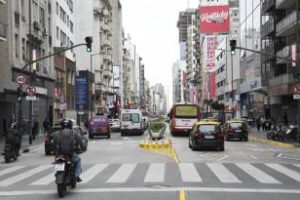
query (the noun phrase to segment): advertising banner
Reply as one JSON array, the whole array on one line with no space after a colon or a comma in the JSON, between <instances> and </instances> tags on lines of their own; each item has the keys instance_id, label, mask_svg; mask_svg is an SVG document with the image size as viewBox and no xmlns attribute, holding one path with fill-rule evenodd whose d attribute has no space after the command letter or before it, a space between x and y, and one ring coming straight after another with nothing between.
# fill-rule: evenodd
<instances>
[{"instance_id":1,"label":"advertising banner","mask_svg":"<svg viewBox=\"0 0 300 200\"><path fill-rule=\"evenodd\" d=\"M88 82L87 78L78 76L80 77L76 77L76 108L77 110L81 110L88 109L88 100L89 95L88 90Z\"/></svg>"},{"instance_id":2,"label":"advertising banner","mask_svg":"<svg viewBox=\"0 0 300 200\"><path fill-rule=\"evenodd\" d=\"M215 51L218 45L218 40L217 36L213 36L214 35L210 36L205 36L204 47L204 53L205 67L205 71L209 71L214 69L215 67Z\"/></svg>"},{"instance_id":3,"label":"advertising banner","mask_svg":"<svg viewBox=\"0 0 300 200\"><path fill-rule=\"evenodd\" d=\"M229 13L229 5L221 5L217 6L201 6L199 9L200 21L199 26L201 34L202 33L208 34L221 33L228 33L230 30L230 23L229 18L230 20Z\"/></svg>"}]
</instances>

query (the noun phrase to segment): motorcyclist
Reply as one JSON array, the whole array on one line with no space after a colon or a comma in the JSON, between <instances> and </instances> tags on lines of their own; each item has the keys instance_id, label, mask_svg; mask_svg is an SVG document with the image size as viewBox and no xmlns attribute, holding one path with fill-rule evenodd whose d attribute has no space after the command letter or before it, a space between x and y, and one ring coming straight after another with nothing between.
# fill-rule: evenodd
<instances>
[{"instance_id":1,"label":"motorcyclist","mask_svg":"<svg viewBox=\"0 0 300 200\"><path fill-rule=\"evenodd\" d=\"M75 151L77 148L79 144L80 148L80 149L84 149L84 145L79 135L74 131L73 130L73 124L71 120L63 119L61 123L62 130L61 130L56 134L55 134L53 142L56 147L56 156L62 155L71 156L75 166L75 174L77 182L81 182L82 181L80 177L81 169L81 159L77 153Z\"/></svg>"}]
</instances>

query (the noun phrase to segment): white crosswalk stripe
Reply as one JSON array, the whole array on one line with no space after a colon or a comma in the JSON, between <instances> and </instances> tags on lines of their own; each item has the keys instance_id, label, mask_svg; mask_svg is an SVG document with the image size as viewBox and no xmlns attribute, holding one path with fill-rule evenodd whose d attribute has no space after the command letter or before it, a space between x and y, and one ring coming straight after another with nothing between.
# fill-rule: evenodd
<instances>
[{"instance_id":1,"label":"white crosswalk stripe","mask_svg":"<svg viewBox=\"0 0 300 200\"><path fill-rule=\"evenodd\" d=\"M286 176L287 176L297 181L298 182L300 182L300 174L295 171L283 166L279 164L266 164L266 166L267 166Z\"/></svg>"},{"instance_id":2,"label":"white crosswalk stripe","mask_svg":"<svg viewBox=\"0 0 300 200\"><path fill-rule=\"evenodd\" d=\"M165 169L165 164L161 163L153 163L155 164L150 164L146 175L144 181L145 182L147 183L152 182L162 182L164 181Z\"/></svg>"},{"instance_id":3,"label":"white crosswalk stripe","mask_svg":"<svg viewBox=\"0 0 300 200\"><path fill-rule=\"evenodd\" d=\"M32 169L28 171L26 171L22 173L11 177L7 179L1 181L0 183L0 187L4 187L9 186L16 183L21 181L32 176L41 172L51 167L53 165L43 165Z\"/></svg>"},{"instance_id":4,"label":"white crosswalk stripe","mask_svg":"<svg viewBox=\"0 0 300 200\"><path fill-rule=\"evenodd\" d=\"M122 164L119 168L106 182L109 183L125 183L133 172L137 165L138 164Z\"/></svg>"},{"instance_id":5,"label":"white crosswalk stripe","mask_svg":"<svg viewBox=\"0 0 300 200\"><path fill-rule=\"evenodd\" d=\"M250 164L246 163L237 163L236 166L237 166L250 176L257 180L258 182L268 184L280 184L280 182L274 178L262 171Z\"/></svg>"},{"instance_id":6,"label":"white crosswalk stripe","mask_svg":"<svg viewBox=\"0 0 300 200\"><path fill-rule=\"evenodd\" d=\"M14 167L7 168L0 171L0 177L11 173L21 169L26 167L24 166L12 166Z\"/></svg>"},{"instance_id":7,"label":"white crosswalk stripe","mask_svg":"<svg viewBox=\"0 0 300 200\"><path fill-rule=\"evenodd\" d=\"M35 185L33 186L42 185L47 185L53 182L54 182L55 178L55 174L53 171L52 173L36 181L31 183L30 185Z\"/></svg>"},{"instance_id":8,"label":"white crosswalk stripe","mask_svg":"<svg viewBox=\"0 0 300 200\"><path fill-rule=\"evenodd\" d=\"M298 167L299 168L300 168L300 164L294 164L294 166Z\"/></svg>"},{"instance_id":9,"label":"white crosswalk stripe","mask_svg":"<svg viewBox=\"0 0 300 200\"><path fill-rule=\"evenodd\" d=\"M181 163L179 164L179 168L181 175L183 183L184 182L202 182L202 179L197 171L197 170L194 165L195 164L189 163Z\"/></svg>"},{"instance_id":10,"label":"white crosswalk stripe","mask_svg":"<svg viewBox=\"0 0 300 200\"><path fill-rule=\"evenodd\" d=\"M232 173L222 164L220 163L208 163L207 165L210 169L222 183L241 183L241 181Z\"/></svg>"},{"instance_id":11,"label":"white crosswalk stripe","mask_svg":"<svg viewBox=\"0 0 300 200\"><path fill-rule=\"evenodd\" d=\"M90 181L105 169L108 165L109 164L97 164L93 166L83 173L82 173L81 177L83 181L80 183L88 183Z\"/></svg>"}]
</instances>

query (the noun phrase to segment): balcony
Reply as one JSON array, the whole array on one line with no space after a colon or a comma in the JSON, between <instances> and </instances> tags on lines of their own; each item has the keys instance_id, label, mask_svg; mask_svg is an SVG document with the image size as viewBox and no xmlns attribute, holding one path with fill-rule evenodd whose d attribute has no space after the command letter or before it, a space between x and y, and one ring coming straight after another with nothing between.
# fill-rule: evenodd
<instances>
[{"instance_id":1,"label":"balcony","mask_svg":"<svg viewBox=\"0 0 300 200\"><path fill-rule=\"evenodd\" d=\"M112 78L112 72L110 70L106 69L105 68L102 72L102 76L105 78L109 78L107 79Z\"/></svg>"},{"instance_id":2,"label":"balcony","mask_svg":"<svg viewBox=\"0 0 300 200\"><path fill-rule=\"evenodd\" d=\"M105 32L111 32L111 29L109 25L104 23L101 24L101 29Z\"/></svg>"},{"instance_id":3,"label":"balcony","mask_svg":"<svg viewBox=\"0 0 300 200\"><path fill-rule=\"evenodd\" d=\"M267 54L271 55L275 55L275 51L274 49L275 47L273 42L269 42L271 43L262 50L262 51ZM263 55L262 58L262 62L273 59L275 58L271 56L267 56Z\"/></svg>"},{"instance_id":4,"label":"balcony","mask_svg":"<svg viewBox=\"0 0 300 200\"><path fill-rule=\"evenodd\" d=\"M269 20L262 25L262 36L264 37L272 35L273 32L274 34L275 30L275 25L274 18L270 18Z\"/></svg>"},{"instance_id":5,"label":"balcony","mask_svg":"<svg viewBox=\"0 0 300 200\"><path fill-rule=\"evenodd\" d=\"M1 21L0 23L0 43L2 41L6 41L6 27Z\"/></svg>"},{"instance_id":6,"label":"balcony","mask_svg":"<svg viewBox=\"0 0 300 200\"><path fill-rule=\"evenodd\" d=\"M288 15L276 24L276 35L279 36L285 36L290 35L296 31L295 28L295 27L297 23L297 12L295 9L293 12Z\"/></svg>"},{"instance_id":7,"label":"balcony","mask_svg":"<svg viewBox=\"0 0 300 200\"><path fill-rule=\"evenodd\" d=\"M262 4L262 12L264 13L268 12L273 8L275 7L275 0L265 0Z\"/></svg>"},{"instance_id":8,"label":"balcony","mask_svg":"<svg viewBox=\"0 0 300 200\"><path fill-rule=\"evenodd\" d=\"M112 47L112 42L106 38L104 36L102 39L102 44L103 46Z\"/></svg>"},{"instance_id":9,"label":"balcony","mask_svg":"<svg viewBox=\"0 0 300 200\"><path fill-rule=\"evenodd\" d=\"M103 56L103 60L110 61L112 61L112 56L110 55L104 54Z\"/></svg>"},{"instance_id":10,"label":"balcony","mask_svg":"<svg viewBox=\"0 0 300 200\"><path fill-rule=\"evenodd\" d=\"M276 56L284 58L288 58L290 54L290 46L285 46L283 49L279 50L276 54ZM288 61L278 58L276 60L277 65L278 64L283 64L288 62Z\"/></svg>"},{"instance_id":11,"label":"balcony","mask_svg":"<svg viewBox=\"0 0 300 200\"><path fill-rule=\"evenodd\" d=\"M6 0L0 0L0 4L6 4Z\"/></svg>"},{"instance_id":12,"label":"balcony","mask_svg":"<svg viewBox=\"0 0 300 200\"><path fill-rule=\"evenodd\" d=\"M294 74L285 74L269 79L269 86L272 87L284 84L294 83L292 82L298 81L294 78Z\"/></svg>"},{"instance_id":13,"label":"balcony","mask_svg":"<svg viewBox=\"0 0 300 200\"><path fill-rule=\"evenodd\" d=\"M296 7L296 0L276 0L276 9L284 9L289 8L295 5Z\"/></svg>"}]
</instances>

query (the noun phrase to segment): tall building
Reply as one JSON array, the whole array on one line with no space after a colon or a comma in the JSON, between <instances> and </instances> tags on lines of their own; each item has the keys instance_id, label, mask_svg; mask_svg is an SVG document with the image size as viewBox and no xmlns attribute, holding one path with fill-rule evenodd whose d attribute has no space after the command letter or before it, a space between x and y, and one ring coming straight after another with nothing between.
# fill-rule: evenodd
<instances>
[{"instance_id":1,"label":"tall building","mask_svg":"<svg viewBox=\"0 0 300 200\"><path fill-rule=\"evenodd\" d=\"M84 38L87 36L93 36L92 53L88 54L84 48L80 48L76 49L76 63L77 69L84 70L88 69L95 73L95 112L100 113L106 112L108 110L109 102L109 96L113 91L110 83L113 77L112 73L113 69L112 55L113 53L112 34L113 36L112 27L112 7L109 0L99 0L95 1L75 1L76 31L76 39L77 43L85 43Z\"/></svg>"},{"instance_id":2,"label":"tall building","mask_svg":"<svg viewBox=\"0 0 300 200\"><path fill-rule=\"evenodd\" d=\"M37 118L41 124L46 117L51 121L53 120L52 115L52 93L54 85L54 70L50 58L25 67L25 71L21 70L32 59L40 58L53 52L50 42L51 35L51 13L55 11L51 8L51 2L44 0L37 1L13 0L8 1L0 1L0 7L1 11L0 14L1 20L0 31L1 35L6 34L6 42L0 42L1 62L1 75L5 74L5 76L1 76L1 81L0 96L0 107L5 109L0 109L0 116L5 116L7 122L17 118L20 113L24 119L33 121L31 117ZM23 98L21 103L16 101L18 100L16 78L19 74L25 77L26 82L23 86L23 92L30 86L36 87L36 101L28 101ZM21 113L18 112L18 105L22 106ZM31 105L33 109L28 109Z\"/></svg>"},{"instance_id":3,"label":"tall building","mask_svg":"<svg viewBox=\"0 0 300 200\"><path fill-rule=\"evenodd\" d=\"M261 27L261 35L262 51L267 53L273 55L299 61L299 55L298 57L300 39L298 30L299 26L299 1L295 0L282 0L278 1L272 0L261 1L261 18L262 22ZM300 117L299 113L300 105L299 101L294 95L300 93L299 72L300 72L299 63L297 63L269 56L262 56L262 79L263 83L267 88L269 99L267 99L264 115L268 118L271 117L277 119L281 119L286 122L290 121L294 122L298 120L298 125L300 122ZM298 108L298 112L294 112L297 110Z\"/></svg>"},{"instance_id":4,"label":"tall building","mask_svg":"<svg viewBox=\"0 0 300 200\"><path fill-rule=\"evenodd\" d=\"M173 64L172 75L173 84L172 86L173 90L172 95L173 93L173 104L175 104L181 102L181 75L180 77L181 72L179 66L179 61L177 61L177 62Z\"/></svg>"}]
</instances>

